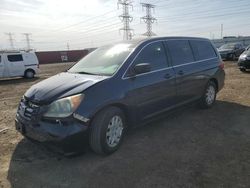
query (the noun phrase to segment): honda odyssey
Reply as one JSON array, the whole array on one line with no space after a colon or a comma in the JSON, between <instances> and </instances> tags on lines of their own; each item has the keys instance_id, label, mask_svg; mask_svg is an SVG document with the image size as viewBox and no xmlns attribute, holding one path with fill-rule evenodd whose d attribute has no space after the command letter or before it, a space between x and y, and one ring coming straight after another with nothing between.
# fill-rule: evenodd
<instances>
[{"instance_id":1,"label":"honda odyssey","mask_svg":"<svg viewBox=\"0 0 250 188\"><path fill-rule=\"evenodd\" d=\"M64 146L81 145L88 143L93 151L99 154L110 154L117 150L121 144L126 128L140 124L156 116L188 103L198 101L202 108L209 108L214 104L217 92L221 90L224 84L224 65L217 50L208 39L185 37L162 37L140 40L132 40L101 47L89 54L65 72L58 74L32 86L23 96L19 105L16 116L16 129L26 137L44 143L56 143Z\"/></svg>"}]
</instances>

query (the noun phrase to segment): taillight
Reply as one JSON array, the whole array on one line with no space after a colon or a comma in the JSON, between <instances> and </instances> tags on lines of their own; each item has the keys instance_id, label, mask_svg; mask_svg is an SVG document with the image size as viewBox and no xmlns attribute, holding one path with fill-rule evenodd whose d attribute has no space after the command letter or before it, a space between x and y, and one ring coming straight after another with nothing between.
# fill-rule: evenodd
<instances>
[{"instance_id":1,"label":"taillight","mask_svg":"<svg viewBox=\"0 0 250 188\"><path fill-rule=\"evenodd\" d=\"M222 60L219 65L220 68L223 69L224 69L224 62Z\"/></svg>"}]
</instances>

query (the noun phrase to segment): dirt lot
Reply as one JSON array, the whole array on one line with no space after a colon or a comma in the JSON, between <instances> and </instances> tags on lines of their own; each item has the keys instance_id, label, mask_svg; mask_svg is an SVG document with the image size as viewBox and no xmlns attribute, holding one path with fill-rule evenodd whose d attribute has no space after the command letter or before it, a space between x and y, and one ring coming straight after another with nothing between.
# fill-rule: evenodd
<instances>
[{"instance_id":1,"label":"dirt lot","mask_svg":"<svg viewBox=\"0 0 250 188\"><path fill-rule=\"evenodd\" d=\"M168 117L153 122L146 126L130 131L125 139L123 144L119 151L108 157L97 156L90 151L80 156L72 158L61 157L47 150L28 141L14 130L14 118L18 102L23 94L30 86L39 81L66 69L70 64L41 65L41 73L39 78L33 80L13 79L0 81L0 130L7 128L7 130L0 133L0 187L22 187L26 188L43 187L136 187L214 187L250 187L250 73L241 73L233 62L226 62L225 70L227 75L224 89L219 93L217 102L213 108L208 110L200 110L194 106L179 111Z\"/></svg>"}]
</instances>

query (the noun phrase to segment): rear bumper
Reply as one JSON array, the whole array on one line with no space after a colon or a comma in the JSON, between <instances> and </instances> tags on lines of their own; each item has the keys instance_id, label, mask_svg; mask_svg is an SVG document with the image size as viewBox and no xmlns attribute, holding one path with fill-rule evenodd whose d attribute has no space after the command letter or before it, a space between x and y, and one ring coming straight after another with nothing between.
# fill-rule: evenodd
<instances>
[{"instance_id":1,"label":"rear bumper","mask_svg":"<svg viewBox=\"0 0 250 188\"><path fill-rule=\"evenodd\" d=\"M61 151L65 153L72 152L77 151L75 150L83 149L87 146L88 142L88 124L85 125L78 121L70 119L62 121L43 121L33 122L26 120L18 114L16 116L15 123L16 129L24 136L32 140L48 145L52 145L57 147Z\"/></svg>"},{"instance_id":2,"label":"rear bumper","mask_svg":"<svg viewBox=\"0 0 250 188\"><path fill-rule=\"evenodd\" d=\"M225 79L225 75L226 77L225 72L223 69L219 69L219 70L218 72L217 70L216 79L218 83L218 89L217 87L218 91L218 92L224 87Z\"/></svg>"}]
</instances>

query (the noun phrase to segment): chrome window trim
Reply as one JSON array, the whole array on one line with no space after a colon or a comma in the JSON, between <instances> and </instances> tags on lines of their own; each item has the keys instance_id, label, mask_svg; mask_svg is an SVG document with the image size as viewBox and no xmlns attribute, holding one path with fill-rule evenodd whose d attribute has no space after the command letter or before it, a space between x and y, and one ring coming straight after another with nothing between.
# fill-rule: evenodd
<instances>
[{"instance_id":1,"label":"chrome window trim","mask_svg":"<svg viewBox=\"0 0 250 188\"><path fill-rule=\"evenodd\" d=\"M166 42L172 40L188 40L188 41L192 40L205 41L210 41L207 39L194 39L196 38L192 39L193 38L189 39L188 38L186 39L168 39L164 40L164 39L152 41L145 45L136 55L130 64L127 68L122 77L122 80L124 80L137 77L157 72L164 70L167 70L173 68L184 66L192 64L200 63L201 62L214 59L218 59L218 56L211 58L195 61L194 61L187 63L179 65L172 66L156 70L145 73L139 74L134 76L126 77L125 76L125 75L128 71L130 67L131 67L135 60L144 48L153 43L158 42Z\"/></svg>"},{"instance_id":2,"label":"chrome window trim","mask_svg":"<svg viewBox=\"0 0 250 188\"><path fill-rule=\"evenodd\" d=\"M168 68L164 68L152 71L146 73L142 73L135 76L128 77L122 78L124 80L136 77L145 75L153 73L158 72L165 70L172 69L172 67L166 67Z\"/></svg>"},{"instance_id":3,"label":"chrome window trim","mask_svg":"<svg viewBox=\"0 0 250 188\"><path fill-rule=\"evenodd\" d=\"M194 64L206 61L214 59L217 59L217 57L213 57L213 58L204 59L202 60L194 61L187 63L182 64L173 66L173 68L178 67L184 66L187 65Z\"/></svg>"}]
</instances>

